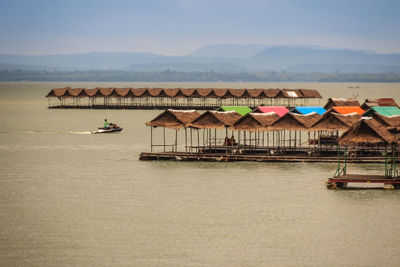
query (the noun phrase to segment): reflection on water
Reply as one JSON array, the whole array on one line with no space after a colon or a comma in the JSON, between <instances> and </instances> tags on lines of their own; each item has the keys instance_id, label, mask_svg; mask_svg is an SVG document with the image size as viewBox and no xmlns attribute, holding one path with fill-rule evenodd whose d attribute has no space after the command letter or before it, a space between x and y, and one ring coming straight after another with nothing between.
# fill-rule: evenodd
<instances>
[{"instance_id":1,"label":"reflection on water","mask_svg":"<svg viewBox=\"0 0 400 267\"><path fill-rule=\"evenodd\" d=\"M370 190L346 190L328 191L325 187L325 180L333 174L336 167L335 163L182 162L138 162L138 154L149 149L149 132L143 123L155 117L161 111L109 110L48 110L46 100L42 98L50 88L71 85L58 83L1 83L0 88L0 117L2 124L0 135L0 261L2 266L108 266L112 265L141 266L238 266L299 266L395 266L400 259L397 247L400 242L399 227L400 192L396 191ZM333 96L352 96L346 84L247 84L243 87L320 88L325 97L330 90ZM358 90L362 99L379 90L380 95L399 98L396 84L361 84ZM122 133L109 135L97 135L85 134L101 125L105 117L125 127ZM383 166L376 164L349 164L348 172L383 173ZM70 86L136 86L131 84L77 84ZM238 87L244 84L216 84L221 87ZM180 84L181 86L207 87L202 84Z\"/></svg>"}]
</instances>

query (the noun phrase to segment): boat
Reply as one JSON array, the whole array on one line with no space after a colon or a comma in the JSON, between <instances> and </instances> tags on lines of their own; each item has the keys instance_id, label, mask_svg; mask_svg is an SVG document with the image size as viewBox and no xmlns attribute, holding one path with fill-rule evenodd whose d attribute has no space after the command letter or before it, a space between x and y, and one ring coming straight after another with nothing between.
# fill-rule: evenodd
<instances>
[{"instance_id":1,"label":"boat","mask_svg":"<svg viewBox=\"0 0 400 267\"><path fill-rule=\"evenodd\" d=\"M98 130L93 131L90 133L94 134L109 133L116 133L121 132L123 128L115 124L110 123L108 127L99 127Z\"/></svg>"}]
</instances>

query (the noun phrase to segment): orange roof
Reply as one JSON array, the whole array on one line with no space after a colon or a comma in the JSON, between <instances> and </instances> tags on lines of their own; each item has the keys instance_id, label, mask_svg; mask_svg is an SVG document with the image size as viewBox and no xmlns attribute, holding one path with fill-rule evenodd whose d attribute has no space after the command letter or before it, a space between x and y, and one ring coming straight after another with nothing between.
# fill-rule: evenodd
<instances>
[{"instance_id":1,"label":"orange roof","mask_svg":"<svg viewBox=\"0 0 400 267\"><path fill-rule=\"evenodd\" d=\"M362 115L366 112L358 106L336 106L331 108L336 112L340 114L345 114L356 113L360 115Z\"/></svg>"}]
</instances>

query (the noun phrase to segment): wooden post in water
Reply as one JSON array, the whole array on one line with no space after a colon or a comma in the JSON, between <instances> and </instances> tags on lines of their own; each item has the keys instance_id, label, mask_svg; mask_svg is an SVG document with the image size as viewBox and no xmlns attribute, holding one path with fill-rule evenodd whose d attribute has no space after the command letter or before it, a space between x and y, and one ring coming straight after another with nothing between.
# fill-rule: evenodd
<instances>
[{"instance_id":1,"label":"wooden post in water","mask_svg":"<svg viewBox=\"0 0 400 267\"><path fill-rule=\"evenodd\" d=\"M153 152L153 126L151 126L151 152Z\"/></svg>"},{"instance_id":2,"label":"wooden post in water","mask_svg":"<svg viewBox=\"0 0 400 267\"><path fill-rule=\"evenodd\" d=\"M166 149L166 136L165 132L166 130L164 126L163 128L163 150L165 153Z\"/></svg>"},{"instance_id":3,"label":"wooden post in water","mask_svg":"<svg viewBox=\"0 0 400 267\"><path fill-rule=\"evenodd\" d=\"M177 135L178 131L176 128L175 142L175 152L177 152L177 145L178 133Z\"/></svg>"}]
</instances>

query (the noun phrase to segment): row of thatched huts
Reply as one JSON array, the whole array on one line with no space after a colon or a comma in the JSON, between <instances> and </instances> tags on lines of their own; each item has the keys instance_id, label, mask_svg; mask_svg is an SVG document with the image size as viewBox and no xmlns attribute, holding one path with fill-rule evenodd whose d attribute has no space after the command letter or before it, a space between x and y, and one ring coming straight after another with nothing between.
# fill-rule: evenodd
<instances>
[{"instance_id":1,"label":"row of thatched huts","mask_svg":"<svg viewBox=\"0 0 400 267\"><path fill-rule=\"evenodd\" d=\"M206 107L215 108L222 105L247 105L251 106L264 105L306 105L312 100L318 100L322 98L318 91L313 89L239 89L217 88L95 88L91 89L83 88L73 88L67 87L52 89L46 96L49 100L49 107L80 108L114 108L147 107L160 108L173 107L177 108L182 107ZM59 101L53 104L50 100L55 98Z\"/></svg>"},{"instance_id":2,"label":"row of thatched huts","mask_svg":"<svg viewBox=\"0 0 400 267\"><path fill-rule=\"evenodd\" d=\"M364 117L356 113L343 114L337 113L333 108L321 115L313 112L306 115L288 112L281 116L274 112L262 113L249 113L243 116L234 111L208 111L202 114L194 110L185 111L173 110L166 110L145 125L151 126L151 150L153 151L153 140L153 128L163 127L163 144L155 146L162 146L165 152L166 147L171 146L173 151L178 151L178 130L184 128L185 151L212 151L225 150L229 147L234 149L228 150L233 153L238 150L255 152L266 150L270 151L303 152L333 152L337 150L338 141L341 137L347 144L351 143L346 136L356 127L364 129L358 132L356 137L352 135L352 140L359 140L353 144L355 149L369 153L381 152L384 148L384 144L396 139L400 129L400 116L386 116L379 113L371 113L371 117ZM171 145L166 145L165 129L175 129L175 139ZM193 131L197 131L197 138L193 144ZM188 131L190 131L190 142L188 142ZM220 130L224 130L221 135Z\"/></svg>"}]
</instances>

